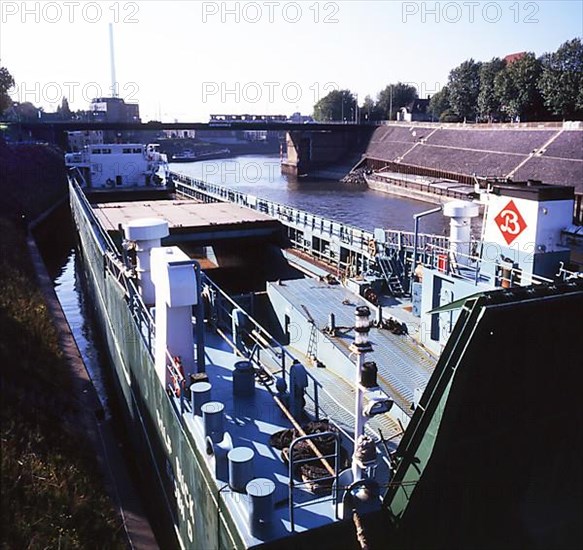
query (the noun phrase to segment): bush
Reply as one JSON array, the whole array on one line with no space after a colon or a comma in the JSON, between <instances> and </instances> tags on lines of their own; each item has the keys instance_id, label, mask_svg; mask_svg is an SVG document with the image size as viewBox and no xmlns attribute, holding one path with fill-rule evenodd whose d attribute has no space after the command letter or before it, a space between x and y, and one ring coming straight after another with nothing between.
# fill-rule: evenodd
<instances>
[{"instance_id":1,"label":"bush","mask_svg":"<svg viewBox=\"0 0 583 550\"><path fill-rule=\"evenodd\" d=\"M460 122L462 121L460 117L455 112L450 109L448 109L441 114L440 118L440 122L449 123L453 123Z\"/></svg>"}]
</instances>

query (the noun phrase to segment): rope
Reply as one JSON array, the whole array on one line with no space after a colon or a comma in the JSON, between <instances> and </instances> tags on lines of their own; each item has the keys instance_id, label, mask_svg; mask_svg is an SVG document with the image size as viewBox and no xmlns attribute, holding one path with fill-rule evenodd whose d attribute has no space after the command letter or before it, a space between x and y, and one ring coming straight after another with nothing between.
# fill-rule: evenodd
<instances>
[{"instance_id":1,"label":"rope","mask_svg":"<svg viewBox=\"0 0 583 550\"><path fill-rule=\"evenodd\" d=\"M259 379L260 383L265 387L272 397L275 402L297 431L302 437L307 435L287 408L278 396L273 392L272 388ZM361 550L369 550L369 546L367 540L365 530L360 517L358 513L354 510L352 518L355 526L357 540L360 546ZM306 442L327 471L332 476L336 477L336 472L325 458L311 439L307 439ZM245 357L229 340L225 338L228 344L232 347L236 354ZM339 456L336 460L340 460Z\"/></svg>"},{"instance_id":2,"label":"rope","mask_svg":"<svg viewBox=\"0 0 583 550\"><path fill-rule=\"evenodd\" d=\"M369 546L367 540L365 531L360 515L354 510L352 517L356 530L356 536L361 549L362 550L369 550Z\"/></svg>"},{"instance_id":3,"label":"rope","mask_svg":"<svg viewBox=\"0 0 583 550\"><path fill-rule=\"evenodd\" d=\"M260 379L259 382L265 387L281 410L301 436L305 436L307 435L281 400L274 392L271 388ZM327 471L331 476L335 476L336 472L325 458L311 439L307 439L306 442ZM245 355L238 350L234 344L227 339L220 329L216 329L218 333L222 336L235 353L245 358Z\"/></svg>"},{"instance_id":4,"label":"rope","mask_svg":"<svg viewBox=\"0 0 583 550\"><path fill-rule=\"evenodd\" d=\"M273 391L269 387L265 386L268 390L276 403L280 408L284 414L290 421L295 429L303 436L307 435L294 418L278 396L274 395ZM306 442L331 476L336 476L336 472L325 458L311 439L307 439Z\"/></svg>"}]
</instances>

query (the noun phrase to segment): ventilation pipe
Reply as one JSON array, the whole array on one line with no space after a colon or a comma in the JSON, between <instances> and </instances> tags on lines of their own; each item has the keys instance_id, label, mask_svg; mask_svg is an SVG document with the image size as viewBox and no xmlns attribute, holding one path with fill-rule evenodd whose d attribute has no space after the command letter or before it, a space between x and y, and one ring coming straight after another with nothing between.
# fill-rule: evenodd
<instances>
[{"instance_id":1,"label":"ventilation pipe","mask_svg":"<svg viewBox=\"0 0 583 550\"><path fill-rule=\"evenodd\" d=\"M471 252L471 219L479 215L479 208L478 204L472 202L459 200L446 203L443 207L443 211L445 216L450 218L450 251L458 265L468 265Z\"/></svg>"},{"instance_id":2,"label":"ventilation pipe","mask_svg":"<svg viewBox=\"0 0 583 550\"><path fill-rule=\"evenodd\" d=\"M156 303L155 318L156 329L155 350L155 359L156 371L162 383L166 386L168 353L172 357L180 357L186 379L194 370L194 355L192 315L192 306L201 303L199 295L200 289L195 271L196 263L177 247L154 248L151 252L152 268L152 280L155 286Z\"/></svg>"},{"instance_id":3,"label":"ventilation pipe","mask_svg":"<svg viewBox=\"0 0 583 550\"><path fill-rule=\"evenodd\" d=\"M413 216L414 220L414 240L412 262L411 269L409 277L410 282L409 287L409 292L412 293L413 289L413 285L414 279L413 275L415 271L417 264L418 241L419 229L419 222L421 218L442 211L442 206L427 211L416 214Z\"/></svg>"},{"instance_id":4,"label":"ventilation pipe","mask_svg":"<svg viewBox=\"0 0 583 550\"><path fill-rule=\"evenodd\" d=\"M150 270L151 270L150 253L153 248L161 247L161 239L169 235L168 223L166 220L150 218L133 220L124 226L124 232L125 240L136 242L137 271L139 283L139 289L143 300L146 305L150 306L155 303L155 292Z\"/></svg>"}]
</instances>

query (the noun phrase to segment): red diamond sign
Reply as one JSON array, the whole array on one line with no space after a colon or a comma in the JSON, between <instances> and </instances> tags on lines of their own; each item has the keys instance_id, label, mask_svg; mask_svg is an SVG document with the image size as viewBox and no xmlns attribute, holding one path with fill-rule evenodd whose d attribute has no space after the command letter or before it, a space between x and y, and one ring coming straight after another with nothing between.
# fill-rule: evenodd
<instances>
[{"instance_id":1,"label":"red diamond sign","mask_svg":"<svg viewBox=\"0 0 583 550\"><path fill-rule=\"evenodd\" d=\"M527 225L524 219L517 208L514 202L511 199L507 204L494 219L502 234L507 244L509 245L526 229Z\"/></svg>"}]
</instances>

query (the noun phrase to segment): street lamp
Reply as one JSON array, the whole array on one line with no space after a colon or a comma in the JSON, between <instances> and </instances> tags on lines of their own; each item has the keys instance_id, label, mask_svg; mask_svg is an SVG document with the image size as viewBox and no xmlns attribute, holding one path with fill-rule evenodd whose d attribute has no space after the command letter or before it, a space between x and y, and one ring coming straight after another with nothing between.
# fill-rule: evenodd
<instances>
[{"instance_id":1,"label":"street lamp","mask_svg":"<svg viewBox=\"0 0 583 550\"><path fill-rule=\"evenodd\" d=\"M350 347L350 351L356 354L355 393L355 414L354 437L354 452L352 460L352 466L353 482L358 481L362 479L362 469L356 456L360 436L364 435L364 427L366 420L363 409L363 399L362 370L366 353L373 352L372 347L368 337L370 329L370 309L366 306L357 306L355 312L355 337L353 342Z\"/></svg>"}]
</instances>

